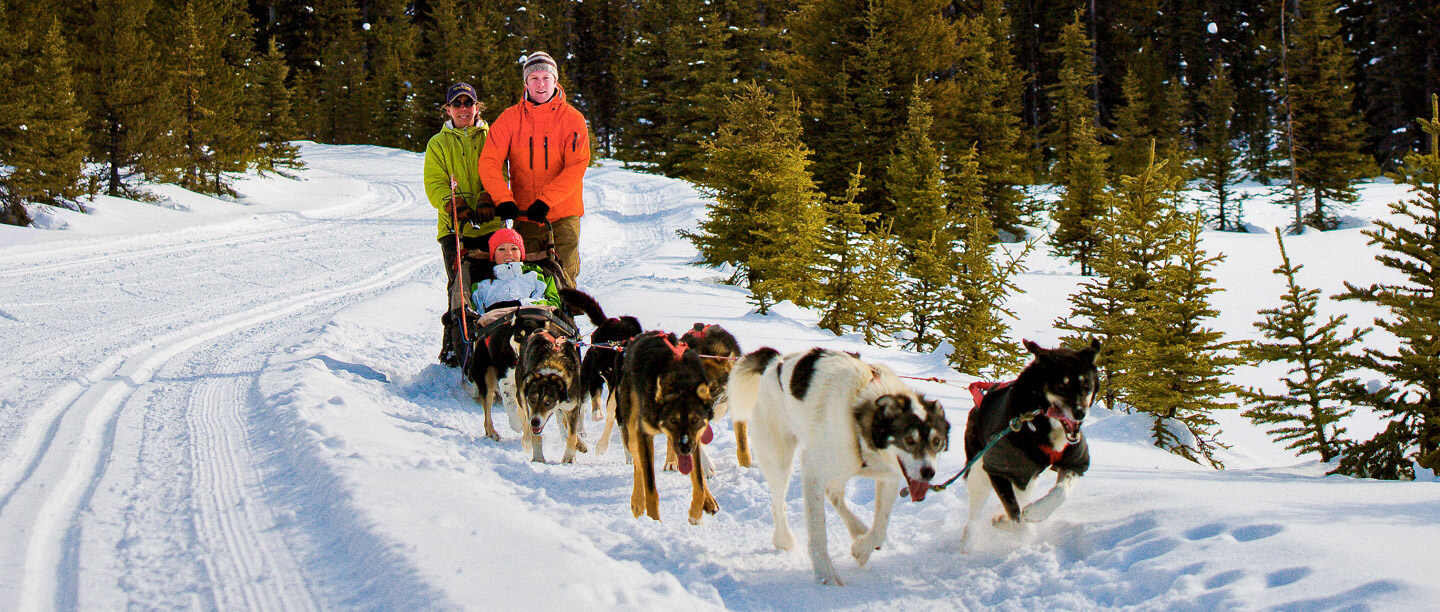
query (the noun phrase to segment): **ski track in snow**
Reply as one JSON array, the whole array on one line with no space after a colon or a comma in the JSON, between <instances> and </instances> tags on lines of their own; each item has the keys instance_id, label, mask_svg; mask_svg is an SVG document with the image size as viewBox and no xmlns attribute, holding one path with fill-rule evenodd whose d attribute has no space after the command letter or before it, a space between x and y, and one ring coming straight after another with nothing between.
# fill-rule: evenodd
<instances>
[{"instance_id":1,"label":"ski track in snow","mask_svg":"<svg viewBox=\"0 0 1440 612\"><path fill-rule=\"evenodd\" d=\"M1209 471L1146 446L1143 419L1098 410L1085 422L1096 464L1055 517L1019 535L981 526L974 553L957 552L966 512L962 487L896 506L887 541L862 569L848 555L848 532L830 511L827 534L845 589L815 586L805 550L803 504L794 479L785 503L800 543L788 552L770 546L769 492L758 470L738 468L728 420L716 424L712 488L722 510L699 526L687 525L688 477L659 472L662 522L630 517L631 474L616 433L605 456L593 451L602 422L584 422L591 449L570 466L553 463L564 450L557 424L546 426L546 464L530 463L499 405L493 414L502 442L484 439L480 409L459 387L459 372L434 364L443 287L432 214L419 183L421 156L377 147L304 146L309 184L247 182L258 214L217 223L131 236L74 239L35 249L0 249L0 346L10 352L0 369L0 543L0 610L149 608L232 609L747 609L1170 610L1434 607L1433 562L1426 563L1440 519L1436 485L1323 478L1309 468ZM765 344L787 352L816 345L858 351L905 374L954 378L941 356L866 346L853 334L838 338L814 327L813 314L782 304L769 317L751 314L740 288L718 284L722 272L688 265L696 253L675 231L694 228L703 213L700 196L683 182L625 171L609 161L587 172L581 282L613 315L636 314L647 329L683 330L698 321L722 324L750 351ZM1051 260L1039 258L1011 306L1029 316L1015 334L1053 342L1048 325L1077 281ZM940 459L942 476L963 466L959 443L970 399L960 387L917 381L916 387L947 405L953 448ZM856 480L846 496L868 523L875 494L868 480ZM337 190L310 205L264 208L303 189ZM1225 248L1248 248L1274 237L1221 235ZM1279 295L1262 273L1238 291ZM1307 237L1297 237L1291 257L1306 261ZM1375 277L1375 267L1361 262L1356 275Z\"/></svg>"}]
</instances>

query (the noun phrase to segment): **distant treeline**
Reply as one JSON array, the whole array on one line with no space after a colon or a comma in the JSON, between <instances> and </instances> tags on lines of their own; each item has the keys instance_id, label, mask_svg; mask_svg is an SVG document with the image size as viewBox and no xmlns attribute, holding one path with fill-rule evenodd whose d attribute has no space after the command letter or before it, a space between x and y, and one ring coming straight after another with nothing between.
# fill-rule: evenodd
<instances>
[{"instance_id":1,"label":"distant treeline","mask_svg":"<svg viewBox=\"0 0 1440 612\"><path fill-rule=\"evenodd\" d=\"M1029 0L528 0L251 0L94 0L74 2L4 0L0 2L0 86L6 94L0 106L0 198L71 206L85 192L136 194L134 178L174 182L209 193L226 193L225 173L256 166L267 171L296 163L288 139L420 149L441 121L439 102L446 84L465 80L477 88L491 120L520 95L519 56L542 49L560 59L562 87L590 121L600 154L651 164L661 173L692 178L706 169L700 146L715 134L722 100L750 81L799 102L805 144L814 152L814 173L824 192L839 196L856 164L878 168L904 125L912 94L926 97L934 107L932 133L948 166L976 147L996 229L1013 233L1026 208L1016 186L1051 181L1075 114L1065 106L1061 34L1067 24L1081 23L1092 59L1084 81L1099 141L1110 149L1117 170L1135 172L1150 140L1194 172L1218 155L1233 156L1235 176L1289 179L1291 132L1302 169L1307 154L1331 165L1329 147L1364 155L1363 174L1390 168L1425 142L1414 121L1425 114L1427 94L1440 88L1440 4L1395 0L1040 2ZM885 212L888 194L879 180L867 180L860 198L868 210ZM1228 81L1226 109L1207 97L1207 84ZM25 213L11 206L10 223Z\"/></svg>"}]
</instances>

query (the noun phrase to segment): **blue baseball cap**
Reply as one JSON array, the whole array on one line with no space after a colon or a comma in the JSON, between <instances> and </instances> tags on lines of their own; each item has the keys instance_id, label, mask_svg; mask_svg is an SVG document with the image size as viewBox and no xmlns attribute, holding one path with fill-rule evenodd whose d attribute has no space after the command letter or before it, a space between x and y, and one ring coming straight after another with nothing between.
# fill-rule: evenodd
<instances>
[{"instance_id":1,"label":"blue baseball cap","mask_svg":"<svg viewBox=\"0 0 1440 612\"><path fill-rule=\"evenodd\" d=\"M474 88L466 83L461 82L453 84L449 87L446 95L445 102L447 105L452 103L458 97L462 95L467 95L473 100L478 102L478 96Z\"/></svg>"}]
</instances>

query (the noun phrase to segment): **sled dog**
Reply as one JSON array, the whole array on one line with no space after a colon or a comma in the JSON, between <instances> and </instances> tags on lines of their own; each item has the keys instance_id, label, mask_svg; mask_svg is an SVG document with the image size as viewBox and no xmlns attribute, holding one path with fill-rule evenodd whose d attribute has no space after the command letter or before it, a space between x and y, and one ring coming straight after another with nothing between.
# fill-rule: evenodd
<instances>
[{"instance_id":1,"label":"sled dog","mask_svg":"<svg viewBox=\"0 0 1440 612\"><path fill-rule=\"evenodd\" d=\"M582 398L589 397L591 404L591 419L596 420L605 419L601 435L596 444L596 454L603 454L608 447L615 420L616 397L622 362L622 352L625 344L643 331L639 322L634 316L605 317L603 311L590 316L592 321L603 320L591 334L591 345L586 351L581 367Z\"/></svg>"},{"instance_id":2,"label":"sled dog","mask_svg":"<svg viewBox=\"0 0 1440 612\"><path fill-rule=\"evenodd\" d=\"M631 505L632 514L637 518L643 513L659 521L657 488L655 478L654 435L664 435L668 445L678 454L678 470L690 476L692 483L692 499L688 515L691 524L700 524L704 513L715 514L718 504L709 490L703 469L695 469L703 461L701 447L708 441L708 424L713 416L711 391L698 352L681 344L673 334L655 331L639 334L628 343L624 351L621 377L618 390L617 417L621 424L622 438L632 458L634 477Z\"/></svg>"},{"instance_id":3,"label":"sled dog","mask_svg":"<svg viewBox=\"0 0 1440 612\"><path fill-rule=\"evenodd\" d=\"M700 356L713 397L713 419L722 419L728 412L728 404L724 391L735 362L742 354L736 339L719 325L697 323L680 337L680 341L696 351ZM737 453L742 459L739 464L744 467L749 466L748 445L743 436L743 426L737 432ZM664 470L676 470L676 458L672 447L667 453ZM707 471L707 476L713 474L713 467L708 455L702 467Z\"/></svg>"},{"instance_id":4,"label":"sled dog","mask_svg":"<svg viewBox=\"0 0 1440 612\"><path fill-rule=\"evenodd\" d=\"M1079 351L1067 348L1045 349L1026 339L1023 346L1035 357L1013 382L990 390L970 412L963 439L968 461L980 452L993 436L1006 429L1012 418L1041 410L1045 413L1006 435L974 464L966 478L969 506L968 521L961 538L961 551L969 551L976 521L991 491L995 492L1005 512L992 520L996 526L1014 527L1043 521L1064 502L1076 478L1089 468L1088 446L1079 428L1096 396L1099 380L1095 359L1101 345L1098 339ZM1048 468L1058 472L1056 484L1044 497L1026 505L1037 479Z\"/></svg>"},{"instance_id":5,"label":"sled dog","mask_svg":"<svg viewBox=\"0 0 1440 612\"><path fill-rule=\"evenodd\" d=\"M548 330L542 330L527 336L517 351L517 366L515 370L515 389L516 409L512 414L512 427L518 425L522 428L522 446L532 453L532 461L544 463L542 432L549 418L556 412L560 413L559 422L566 435L566 447L561 463L573 463L576 451L587 452L587 448L582 438L583 422L580 409L579 376L580 358L577 346L565 338L555 336Z\"/></svg>"},{"instance_id":6,"label":"sled dog","mask_svg":"<svg viewBox=\"0 0 1440 612\"><path fill-rule=\"evenodd\" d=\"M836 509L852 537L851 553L862 567L885 540L889 516L903 482L907 485L912 500L923 500L935 475L935 456L948 447L949 425L941 406L909 389L887 366L869 364L850 354L818 348L782 356L771 348L762 348L742 358L731 373L728 394L734 422L754 424L749 430L753 457L770 488L774 546L788 550L795 543L786 518L786 498L796 447L800 448L800 467L810 552L816 580L822 584L843 585L828 554L824 513L825 499ZM860 475L875 480L875 514L870 528L850 510L844 498L845 482Z\"/></svg>"}]
</instances>

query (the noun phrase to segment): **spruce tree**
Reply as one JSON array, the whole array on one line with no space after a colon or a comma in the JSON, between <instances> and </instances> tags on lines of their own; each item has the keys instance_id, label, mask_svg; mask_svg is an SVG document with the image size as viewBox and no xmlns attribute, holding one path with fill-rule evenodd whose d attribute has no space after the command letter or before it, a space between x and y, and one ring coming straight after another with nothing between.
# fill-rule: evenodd
<instances>
[{"instance_id":1,"label":"spruce tree","mask_svg":"<svg viewBox=\"0 0 1440 612\"><path fill-rule=\"evenodd\" d=\"M678 71L673 80L680 85L682 96L678 105L667 113L676 132L661 166L661 171L671 176L696 177L704 172L702 141L712 137L717 128L720 105L725 97L736 91L739 72L735 64L736 51L732 48L733 32L724 19L718 1L701 5L697 21L679 26L669 42L686 46L694 52L694 59L686 65L670 64L671 71Z\"/></svg>"},{"instance_id":2,"label":"spruce tree","mask_svg":"<svg viewBox=\"0 0 1440 612\"><path fill-rule=\"evenodd\" d=\"M1163 170L1163 161L1148 166L1140 175L1122 177L1119 188L1101 195L1104 214L1087 221L1091 230L1105 229L1106 237L1094 259L1095 277L1082 284L1079 290L1071 296L1072 310L1067 318L1056 322L1058 328L1075 332L1070 338L1077 343L1097 338L1103 342L1097 361L1104 382L1102 386L1107 408L1113 409L1117 401L1125 397L1134 356L1139 310L1161 269L1169 263L1184 222L1176 211L1175 201L1179 178Z\"/></svg>"},{"instance_id":3,"label":"spruce tree","mask_svg":"<svg viewBox=\"0 0 1440 612\"><path fill-rule=\"evenodd\" d=\"M821 299L820 283L813 271L822 265L822 232L825 221L823 200L807 170L809 152L800 141L798 112L795 102L777 105L772 95L752 83L728 100L723 121L713 141L706 144L710 171L702 180L701 189L716 201L696 233L681 232L695 244L705 265L732 264L743 268L754 300L762 313L779 300L788 300L805 307Z\"/></svg>"},{"instance_id":4,"label":"spruce tree","mask_svg":"<svg viewBox=\"0 0 1440 612\"><path fill-rule=\"evenodd\" d=\"M1240 390L1223 380L1241 360L1233 354L1239 343L1223 340L1223 332L1204 326L1220 313L1209 303L1209 296L1219 290L1209 272L1224 256L1210 256L1199 246L1204 226L1202 214L1185 214L1172 248L1146 288L1139 293L1134 312L1132 338L1119 382L1124 391L1127 404L1157 417L1151 429L1153 444L1198 463L1202 460L1216 467L1223 467L1213 452L1223 446L1215 438L1219 431L1213 412L1236 407L1225 398ZM1160 168L1150 171L1160 175Z\"/></svg>"},{"instance_id":5,"label":"spruce tree","mask_svg":"<svg viewBox=\"0 0 1440 612\"><path fill-rule=\"evenodd\" d=\"M373 5L374 14L370 28L372 69L368 75L373 122L370 128L371 140L379 145L415 151L422 151L430 135L429 130L423 131L419 123L421 105L416 87L420 77L417 57L420 32L406 13L407 0L381 0Z\"/></svg>"},{"instance_id":6,"label":"spruce tree","mask_svg":"<svg viewBox=\"0 0 1440 612\"><path fill-rule=\"evenodd\" d=\"M157 181L175 180L173 169L166 161L176 158L170 137L176 117L169 78L159 60L157 47L149 31L154 24L151 0L100 0L95 4L92 19L80 32L80 70L83 75L79 88L88 110L89 157L101 166L101 179L105 194L116 197L143 198L143 192L128 181L138 174Z\"/></svg>"},{"instance_id":7,"label":"spruce tree","mask_svg":"<svg viewBox=\"0 0 1440 612\"><path fill-rule=\"evenodd\" d=\"M425 87L418 92L421 100L420 106L432 109L444 102L443 97L448 87L455 82L468 82L480 92L478 78L480 66L480 54L474 22L482 17L476 10L475 3L469 0L431 0L428 4L428 27L424 29L425 82ZM432 119L421 124L428 130L440 122L435 119L441 115L431 112L420 115Z\"/></svg>"},{"instance_id":8,"label":"spruce tree","mask_svg":"<svg viewBox=\"0 0 1440 612\"><path fill-rule=\"evenodd\" d=\"M1295 277L1303 266L1291 264L1278 228L1276 234L1282 262L1273 272L1284 277L1286 284L1281 306L1259 311L1262 319L1254 324L1268 341L1255 342L1245 348L1243 354L1253 361L1286 363L1290 366L1282 380L1285 386L1284 393L1271 394L1259 389L1249 389L1241 395L1256 405L1242 413L1255 424L1268 427L1267 433L1298 452L1314 452L1326 463L1336 458L1349 442L1339 421L1352 413L1353 409L1345 405L1347 388L1344 377L1353 359L1349 350L1360 342L1367 330L1355 329L1348 335L1343 334L1346 315L1332 316L1321 322L1317 312L1320 290L1302 288Z\"/></svg>"},{"instance_id":9,"label":"spruce tree","mask_svg":"<svg viewBox=\"0 0 1440 612\"><path fill-rule=\"evenodd\" d=\"M952 310L940 314L939 330L952 347L948 362L957 370L965 374L998 376L1015 371L1023 362L1022 349L1006 339L1010 331L1004 317L1014 318L1015 314L1002 306L1009 295L1022 292L1012 281L1016 275L1024 272L1023 261L1035 244L1033 240L1026 243L1023 249L1004 262L996 261L992 255L994 231L984 207L985 180L981 172L978 151L973 148L959 164L959 173L952 182L952 208L959 223L958 249L955 255L956 270L952 290L957 294Z\"/></svg>"},{"instance_id":10,"label":"spruce tree","mask_svg":"<svg viewBox=\"0 0 1440 612\"><path fill-rule=\"evenodd\" d=\"M1363 152L1364 126L1362 118L1352 110L1354 95L1350 69L1352 58L1340 34L1335 0L1302 0L1295 20L1289 60L1289 100L1293 113L1293 155L1297 185L1291 186L1309 197L1310 211L1301 215L1301 200L1294 201L1297 217L1303 217L1303 223L1322 229L1334 229L1338 224L1337 210L1347 207L1359 198L1354 183L1374 173L1373 162Z\"/></svg>"},{"instance_id":11,"label":"spruce tree","mask_svg":"<svg viewBox=\"0 0 1440 612\"><path fill-rule=\"evenodd\" d=\"M1429 153L1407 155L1405 166L1391 177L1398 183L1408 184L1414 197L1389 204L1393 217L1406 220L1404 224L1381 219L1375 221L1376 228L1362 232L1383 250L1377 258L1383 265L1403 275L1407 282L1359 287L1346 283L1347 292L1339 298L1378 305L1388 312L1374 324L1398 340L1398 350L1366 349L1362 365L1381 374L1390 383L1374 392L1354 384L1351 397L1389 419L1386 430L1372 439L1344 450L1338 472L1359 476L1394 479L1414 477L1412 462L1433 471L1440 471L1440 100L1432 94L1432 117L1419 120L1429 137Z\"/></svg>"},{"instance_id":12,"label":"spruce tree","mask_svg":"<svg viewBox=\"0 0 1440 612\"><path fill-rule=\"evenodd\" d=\"M10 34L0 37L0 91L20 93L25 82L25 75L22 69L22 59L30 41L26 31L18 26L19 20L14 17L8 2L0 1L0 30ZM15 160L23 132L20 126L26 126L29 116L29 105L22 95L0 96L0 168L15 167ZM0 173L0 223L27 227L32 221L28 211L18 197L12 192L11 175Z\"/></svg>"},{"instance_id":13,"label":"spruce tree","mask_svg":"<svg viewBox=\"0 0 1440 612\"><path fill-rule=\"evenodd\" d=\"M1116 176L1140 174L1149 161L1149 153L1153 144L1158 159L1171 160L1165 167L1170 171L1183 173L1182 121L1181 115L1184 103L1177 86L1167 81L1167 76L1154 53L1147 53L1136 56L1122 80L1122 90L1126 103L1116 111L1115 128L1117 140L1110 158L1112 171Z\"/></svg>"},{"instance_id":14,"label":"spruce tree","mask_svg":"<svg viewBox=\"0 0 1440 612\"><path fill-rule=\"evenodd\" d=\"M891 294L888 287L878 287L862 275L864 269L858 265L868 225L879 217L878 213L865 214L856 198L861 190L862 168L858 167L851 177L844 196L833 196L827 199L825 239L823 245L825 258L820 271L823 288L823 313L818 325L838 335L857 328L860 316L869 303L880 300Z\"/></svg>"},{"instance_id":15,"label":"spruce tree","mask_svg":"<svg viewBox=\"0 0 1440 612\"><path fill-rule=\"evenodd\" d=\"M255 70L257 82L253 90L258 98L252 101L259 116L259 151L256 158L256 168L262 172L280 172L284 169L299 169L304 168L297 147L289 142L298 136L298 130L292 113L291 90L285 85L289 70L275 40L271 39L266 54L257 61Z\"/></svg>"},{"instance_id":16,"label":"spruce tree","mask_svg":"<svg viewBox=\"0 0 1440 612\"><path fill-rule=\"evenodd\" d=\"M175 161L181 187L202 193L234 195L223 175L244 170L258 150L257 121L245 101L249 65L252 61L247 47L249 38L239 34L248 28L248 16L235 0L205 6L203 10L197 10L192 0L182 7L172 45L170 63L176 77L174 95L180 111L176 129L177 157Z\"/></svg>"},{"instance_id":17,"label":"spruce tree","mask_svg":"<svg viewBox=\"0 0 1440 612\"><path fill-rule=\"evenodd\" d=\"M1233 128L1236 93L1224 63L1218 59L1214 62L1209 78L1199 93L1200 127L1197 132L1197 145L1198 163L1196 171L1200 189L1207 194L1215 228L1221 231L1244 231L1243 216L1243 198L1233 188L1241 179L1238 154L1232 143L1236 133Z\"/></svg>"},{"instance_id":18,"label":"spruce tree","mask_svg":"<svg viewBox=\"0 0 1440 612\"><path fill-rule=\"evenodd\" d=\"M902 285L903 302L909 306L907 331L911 334L910 346L918 350L931 350L942 340L938 324L943 315L956 309L955 271L958 265L956 258L956 223L947 206L939 153L929 135L932 124L931 105L921 94L917 83L913 88L905 129L896 138L893 153L886 158L887 188L890 194L896 236L900 240L901 251L897 254L908 280Z\"/></svg>"},{"instance_id":19,"label":"spruce tree","mask_svg":"<svg viewBox=\"0 0 1440 612\"><path fill-rule=\"evenodd\" d=\"M856 283L853 294L875 298L857 304L855 329L860 332L867 344L884 345L898 330L907 306L898 298L895 288L901 286L905 279L896 263L901 241L891 232L891 222L881 222L878 226L864 236L860 242L856 262Z\"/></svg>"},{"instance_id":20,"label":"spruce tree","mask_svg":"<svg viewBox=\"0 0 1440 612\"><path fill-rule=\"evenodd\" d=\"M618 157L625 161L657 166L662 172L673 171L673 165L665 160L680 129L676 124L677 111L693 93L682 80L692 61L698 58L692 47L695 41L689 38L684 30L698 18L698 3L694 0L664 0L653 2L641 3L637 10L633 43L624 51L622 82L623 100L620 115L621 127Z\"/></svg>"},{"instance_id":21,"label":"spruce tree","mask_svg":"<svg viewBox=\"0 0 1440 612\"><path fill-rule=\"evenodd\" d=\"M956 46L955 27L942 13L949 0L821 0L802 4L785 22L787 51L777 57L786 85L793 88L803 104L806 145L816 152L814 173L825 193L841 193L850 170L860 164L872 168L885 168L884 157L891 151L890 137L903 129L913 83L930 81L934 74L953 65ZM879 175L867 182L861 198L868 210L882 209L889 198ZM931 96L932 103L942 105L954 102L949 96Z\"/></svg>"},{"instance_id":22,"label":"spruce tree","mask_svg":"<svg viewBox=\"0 0 1440 612\"><path fill-rule=\"evenodd\" d=\"M949 174L962 172L971 148L978 150L979 170L984 179L984 203L992 228L1014 237L1023 237L1025 233L1020 224L1025 196L1019 186L1030 182L1021 138L1019 110L1021 81L1008 45L1008 19L1002 14L998 0L987 0L985 16L962 17L957 21L958 33L957 64L954 77L937 83L935 96L951 100L948 114L937 114L935 131Z\"/></svg>"},{"instance_id":23,"label":"spruce tree","mask_svg":"<svg viewBox=\"0 0 1440 612\"><path fill-rule=\"evenodd\" d=\"M1052 233L1050 243L1056 253L1069 258L1079 266L1081 275L1090 275L1094 270L1091 262L1101 245L1101 234L1091 221L1101 215L1106 171L1105 153L1097 140L1096 112L1089 92L1094 83L1093 70L1094 61L1089 41L1077 12L1075 20L1065 27L1058 42L1057 53L1061 58L1060 80L1054 87L1057 100L1050 141L1055 150L1057 162L1052 172L1052 181L1063 189L1063 194L1054 205L1052 219L1056 226Z\"/></svg>"},{"instance_id":24,"label":"spruce tree","mask_svg":"<svg viewBox=\"0 0 1440 612\"><path fill-rule=\"evenodd\" d=\"M355 5L348 0L319 0L314 7L318 23L315 35L320 44L319 62L313 82L315 93L315 134L317 139L327 144L363 144L369 142L370 116L366 95L367 70L365 64L366 52L359 25L360 17Z\"/></svg>"},{"instance_id":25,"label":"spruce tree","mask_svg":"<svg viewBox=\"0 0 1440 612\"><path fill-rule=\"evenodd\" d=\"M53 21L43 36L33 39L30 60L21 64L21 88L13 93L24 106L19 110L24 122L17 126L17 139L9 148L7 163L14 167L4 180L3 190L13 203L21 201L84 210L77 200L86 192L82 174L86 146L84 130L86 116L76 100L72 57L58 21Z\"/></svg>"}]
</instances>

